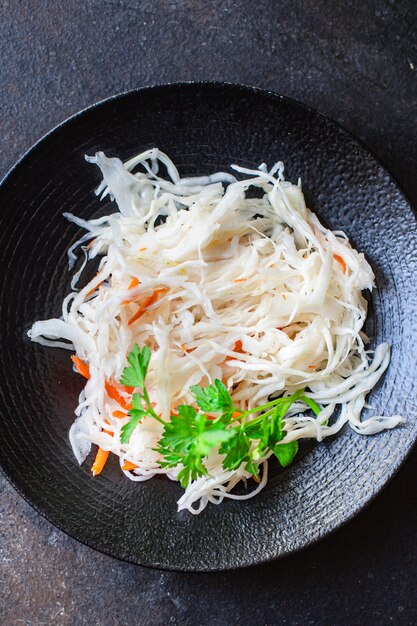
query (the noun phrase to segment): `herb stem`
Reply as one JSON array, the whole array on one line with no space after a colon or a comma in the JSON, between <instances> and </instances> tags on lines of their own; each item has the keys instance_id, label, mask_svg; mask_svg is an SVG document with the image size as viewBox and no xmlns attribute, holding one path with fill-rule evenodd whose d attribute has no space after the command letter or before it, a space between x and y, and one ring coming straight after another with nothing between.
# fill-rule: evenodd
<instances>
[{"instance_id":1,"label":"herb stem","mask_svg":"<svg viewBox=\"0 0 417 626\"><path fill-rule=\"evenodd\" d=\"M271 409L254 419L250 422L251 424L259 422L266 416L268 416L272 415L274 407ZM242 418L246 418L249 414L254 413L254 411L250 412L250 411L246 412L242 411L240 415L231 419L231 422L233 422L241 420ZM259 407L258 410L262 410L262 407Z\"/></svg>"},{"instance_id":2,"label":"herb stem","mask_svg":"<svg viewBox=\"0 0 417 626\"><path fill-rule=\"evenodd\" d=\"M270 417L273 414L274 410L274 406L273 408L267 411L261 415L254 419L249 422L251 425L259 423L266 417Z\"/></svg>"},{"instance_id":3,"label":"herb stem","mask_svg":"<svg viewBox=\"0 0 417 626\"><path fill-rule=\"evenodd\" d=\"M263 411L264 409L276 406L276 405L284 400L288 400L290 397L286 398L279 398L263 405L254 408L244 412L247 415Z\"/></svg>"},{"instance_id":4,"label":"herb stem","mask_svg":"<svg viewBox=\"0 0 417 626\"><path fill-rule=\"evenodd\" d=\"M165 425L166 422L161 418L157 415L152 406L150 400L146 387L144 385L143 390L143 397L145 401L148 413L150 413L153 418L163 425Z\"/></svg>"},{"instance_id":5,"label":"herb stem","mask_svg":"<svg viewBox=\"0 0 417 626\"><path fill-rule=\"evenodd\" d=\"M254 413L259 412L267 408L275 406L280 403L289 402L291 403L297 400L302 399L302 390L298 390L292 395L276 399L270 402L258 407L256 407L245 412L245 414L250 414ZM318 410L320 408L314 403Z\"/></svg>"}]
</instances>

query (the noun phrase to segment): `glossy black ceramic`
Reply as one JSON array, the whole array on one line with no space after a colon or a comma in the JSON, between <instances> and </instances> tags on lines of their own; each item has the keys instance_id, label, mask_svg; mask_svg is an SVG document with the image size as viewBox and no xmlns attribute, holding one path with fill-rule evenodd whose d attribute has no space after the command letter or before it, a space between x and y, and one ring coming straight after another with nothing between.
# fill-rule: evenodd
<instances>
[{"instance_id":1,"label":"glossy black ceramic","mask_svg":"<svg viewBox=\"0 0 417 626\"><path fill-rule=\"evenodd\" d=\"M36 144L11 171L1 186L1 260L0 461L6 475L19 492L50 521L75 538L110 555L144 565L177 570L218 570L259 563L298 550L340 526L367 504L394 474L416 439L417 236L415 216L404 195L380 163L355 139L322 115L286 98L246 87L218 84L176 84L133 91L103 102L69 119ZM259 496L246 502L226 501L220 506L210 506L199 516L176 512L176 502L182 491L178 485L162 478L135 484L124 478L111 460L101 476L92 479L89 462L79 467L70 450L68 432L82 382L72 370L68 352L30 344L25 333L35 320L60 315L61 302L71 287L66 258L67 247L80 236L80 231L61 217L65 210L87 219L109 208L109 203L100 204L93 192L99 181L98 169L84 162L84 155L100 149L125 159L153 145L169 153L183 175L205 174L226 169L230 163L250 166L284 160L288 179L296 181L300 175L309 206L333 229L343 229L358 249L365 252L375 271L377 286L373 294L368 326L375 342L387 341L392 344L392 360L388 373L369 399L377 413L402 413L408 418L405 426L366 439L348 430L322 444L305 446L293 466L281 472L273 468L270 484Z\"/></svg>"}]
</instances>

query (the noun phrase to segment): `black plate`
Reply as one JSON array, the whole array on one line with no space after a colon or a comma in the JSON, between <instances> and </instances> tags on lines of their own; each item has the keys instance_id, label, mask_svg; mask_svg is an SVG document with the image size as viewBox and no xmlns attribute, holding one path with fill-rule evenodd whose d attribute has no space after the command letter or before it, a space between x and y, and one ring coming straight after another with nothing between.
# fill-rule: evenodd
<instances>
[{"instance_id":1,"label":"black plate","mask_svg":"<svg viewBox=\"0 0 417 626\"><path fill-rule=\"evenodd\" d=\"M134 91L103 102L69 119L36 144L11 171L1 186L1 365L1 464L6 475L22 496L53 524L84 543L106 553L138 564L176 570L218 570L259 563L298 550L340 526L370 501L395 473L416 439L415 401L417 382L415 362L417 329L417 241L415 217L409 203L385 169L357 140L323 116L281 96L241 86L202 83L162 86ZM111 461L101 476L93 480L87 463L80 468L72 455L67 435L82 382L71 370L68 352L44 348L27 341L26 331L34 321L58 315L70 282L66 264L66 249L81 233L61 217L64 210L89 219L103 208L92 192L100 180L97 169L86 164L83 157L100 149L125 159L153 145L169 153L183 175L205 174L226 168L233 162L248 166L284 159L287 177L295 182L300 175L309 205L334 229L344 229L356 246L367 255L377 276L377 288L373 294L370 324L376 343L387 339L393 346L392 362L384 380L372 394L370 401L378 412L405 414L409 419L404 427L372 437L361 437L348 430L320 445L307 446L291 468L274 474L265 491L247 502L226 501L220 506L209 505L201 516L175 512L181 488L165 478L137 484L126 480Z\"/></svg>"}]
</instances>

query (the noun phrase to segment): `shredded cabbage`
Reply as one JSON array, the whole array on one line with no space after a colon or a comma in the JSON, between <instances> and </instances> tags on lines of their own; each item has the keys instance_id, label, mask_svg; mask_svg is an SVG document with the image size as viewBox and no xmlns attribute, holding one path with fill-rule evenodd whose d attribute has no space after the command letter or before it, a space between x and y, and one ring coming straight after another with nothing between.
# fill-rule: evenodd
<instances>
[{"instance_id":1,"label":"shredded cabbage","mask_svg":"<svg viewBox=\"0 0 417 626\"><path fill-rule=\"evenodd\" d=\"M133 344L148 345L152 351L147 387L156 411L168 420L172 409L182 403L192 404L191 385L210 385L217 377L225 382L235 404L245 410L266 402L272 394L291 393L301 388L324 408L317 418L306 414L306 407L296 403L285 420L286 441L313 438L319 441L338 432L346 423L359 434L374 434L402 423L402 416L373 416L361 421L366 396L389 365L390 350L386 342L378 346L371 357L363 327L368 307L361 291L373 288L374 275L366 259L351 246L344 232L327 230L306 206L301 187L285 180L281 161L268 171L265 163L255 170L231 166L243 179L224 172L205 177L181 179L174 163L162 152L154 147L124 163L99 152L86 160L98 166L104 178L96 194L116 200L119 211L98 219L84 220L70 214L64 215L87 233L69 249L69 267L74 268L77 247L84 251L84 262L72 281L72 291L64 300L61 318L35 322L28 335L43 345L70 348L89 365L90 377L80 397L69 439L79 464L83 462L94 444L119 456L121 468L127 460L138 467L132 471L123 471L130 480L142 481L162 473L175 480L181 468L162 469L156 447L163 426L148 416L137 427L127 445L120 442L120 430L128 420L127 411L107 392L106 381L119 381ZM254 490L242 496L231 492L238 482L251 477L243 466L232 472L222 469L222 455L212 452L207 459L208 474L190 483L177 506L199 514L209 502L219 504L225 498L244 499L256 495L267 482L267 458L263 459L262 480ZM158 287L167 290L136 322L128 325L139 304ZM81 290L75 287L89 261L100 257L98 272ZM158 175L160 164L166 168L167 176ZM139 283L129 289L135 277Z\"/></svg>"}]
</instances>

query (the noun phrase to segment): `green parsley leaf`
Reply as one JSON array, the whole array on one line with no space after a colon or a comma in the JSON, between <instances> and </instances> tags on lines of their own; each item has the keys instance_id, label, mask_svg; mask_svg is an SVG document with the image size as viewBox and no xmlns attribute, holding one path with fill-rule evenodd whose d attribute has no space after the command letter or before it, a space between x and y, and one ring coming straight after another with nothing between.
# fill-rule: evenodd
<instances>
[{"instance_id":1,"label":"green parsley leaf","mask_svg":"<svg viewBox=\"0 0 417 626\"><path fill-rule=\"evenodd\" d=\"M120 380L121 384L133 387L138 387L143 388L151 356L151 352L148 346L144 346L141 350L136 343L127 357L130 365L125 368Z\"/></svg>"},{"instance_id":2,"label":"green parsley leaf","mask_svg":"<svg viewBox=\"0 0 417 626\"><path fill-rule=\"evenodd\" d=\"M208 429L200 433L194 440L187 455L182 460L183 468L178 475L178 477L183 487L187 486L191 480L195 480L199 477L207 474L207 470L203 463L203 459L215 448L221 446L223 442L227 441L231 435L230 431L222 430L210 425ZM196 417L207 417L200 415Z\"/></svg>"},{"instance_id":3,"label":"green parsley leaf","mask_svg":"<svg viewBox=\"0 0 417 626\"><path fill-rule=\"evenodd\" d=\"M282 429L284 415L285 415L289 407L287 404L277 404L271 416L267 445L272 449L283 437L283 427Z\"/></svg>"},{"instance_id":4,"label":"green parsley leaf","mask_svg":"<svg viewBox=\"0 0 417 626\"><path fill-rule=\"evenodd\" d=\"M135 393L132 395L131 402L133 409L139 410L143 410L142 397L139 393Z\"/></svg>"},{"instance_id":5,"label":"green parsley leaf","mask_svg":"<svg viewBox=\"0 0 417 626\"><path fill-rule=\"evenodd\" d=\"M199 435L196 444L195 448L202 457L206 456L210 453L212 449L218 447L228 440L232 437L232 433L230 431L217 428L215 426L211 426L208 430L206 430Z\"/></svg>"},{"instance_id":6,"label":"green parsley leaf","mask_svg":"<svg viewBox=\"0 0 417 626\"><path fill-rule=\"evenodd\" d=\"M216 379L214 385L210 385L204 388L197 385L191 386L191 391L195 396L197 404L202 411L222 412L227 415L233 413L235 408L231 397L225 385L218 379Z\"/></svg>"},{"instance_id":7,"label":"green parsley leaf","mask_svg":"<svg viewBox=\"0 0 417 626\"><path fill-rule=\"evenodd\" d=\"M184 468L178 473L178 480L185 489L191 480L195 480L199 477L207 474L207 470L202 461L201 457L196 457L191 454L185 457L182 461Z\"/></svg>"},{"instance_id":8,"label":"green parsley leaf","mask_svg":"<svg viewBox=\"0 0 417 626\"><path fill-rule=\"evenodd\" d=\"M121 433L120 437L121 443L125 444L129 443L131 437L136 427L140 422L145 415L146 415L146 411L142 410L132 409L129 414L131 419L121 428Z\"/></svg>"},{"instance_id":9,"label":"green parsley leaf","mask_svg":"<svg viewBox=\"0 0 417 626\"><path fill-rule=\"evenodd\" d=\"M287 443L282 444L278 444L274 447L273 452L276 457L282 466L286 467L291 464L298 451L298 441L292 441Z\"/></svg>"},{"instance_id":10,"label":"green parsley leaf","mask_svg":"<svg viewBox=\"0 0 417 626\"><path fill-rule=\"evenodd\" d=\"M177 407L178 415L171 415L171 421L166 424L158 447L181 454L186 454L188 451L196 434L195 423L195 419L197 412L195 408L187 405L181 405Z\"/></svg>"},{"instance_id":11,"label":"green parsley leaf","mask_svg":"<svg viewBox=\"0 0 417 626\"><path fill-rule=\"evenodd\" d=\"M258 463L254 460L252 456L249 456L245 466L245 470L249 472L251 474L257 479L259 478L259 467Z\"/></svg>"},{"instance_id":12,"label":"green parsley leaf","mask_svg":"<svg viewBox=\"0 0 417 626\"><path fill-rule=\"evenodd\" d=\"M165 425L163 434L156 449L164 458L163 462L165 467L174 466L180 463L184 466L178 476L182 485L186 486L190 480L194 480L200 476L205 475L207 471L202 461L214 448L218 447L234 435L231 431L226 431L223 423L216 423L208 419L206 415L197 412L195 408L187 405L179 405L178 410L178 415L171 415L171 421Z\"/></svg>"},{"instance_id":13,"label":"green parsley leaf","mask_svg":"<svg viewBox=\"0 0 417 626\"><path fill-rule=\"evenodd\" d=\"M237 469L245 461L249 460L248 454L251 444L250 440L244 431L243 427L238 428L227 432L234 433L221 445L219 452L226 455L223 461L223 469L230 470Z\"/></svg>"},{"instance_id":14,"label":"green parsley leaf","mask_svg":"<svg viewBox=\"0 0 417 626\"><path fill-rule=\"evenodd\" d=\"M145 416L151 417L164 425L164 430L155 450L161 454L160 467L172 467L183 465L177 477L185 488L190 482L208 473L203 460L216 448L224 457L222 467L227 470L233 470L245 463L245 470L259 479L259 461L271 451L276 456L281 465L285 467L291 463L298 451L298 442L280 443L286 434L284 427L285 417L294 402L302 401L318 416L320 407L300 389L290 396L278 398L258 407L246 411L236 408L226 386L217 378L213 384L203 388L197 385L190 387L200 410L188 405L177 406L178 415L171 415L170 421L166 422L155 412L145 385L145 381L151 357L151 350L145 345L141 350L136 343L128 356L129 365L125 368L120 383L131 387L140 388L141 392L132 394L132 408L129 413L131 419L121 428L121 443L128 443L136 427ZM204 412L212 412L220 414L216 419L210 418ZM236 419L232 419L235 410L241 415Z\"/></svg>"},{"instance_id":15,"label":"green parsley leaf","mask_svg":"<svg viewBox=\"0 0 417 626\"><path fill-rule=\"evenodd\" d=\"M269 422L268 417L263 417L262 417L246 423L245 428L245 432L248 437L254 440L265 440L265 446L267 445L269 428Z\"/></svg>"},{"instance_id":16,"label":"green parsley leaf","mask_svg":"<svg viewBox=\"0 0 417 626\"><path fill-rule=\"evenodd\" d=\"M158 447L153 450L163 454L163 459L158 463L164 468L169 467L173 467L177 465L182 462L183 456L182 454L173 451L167 448Z\"/></svg>"}]
</instances>

